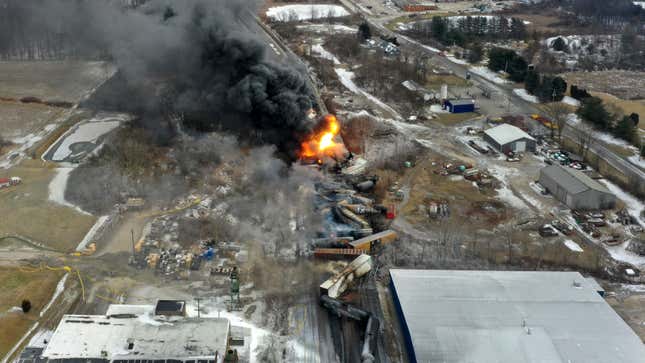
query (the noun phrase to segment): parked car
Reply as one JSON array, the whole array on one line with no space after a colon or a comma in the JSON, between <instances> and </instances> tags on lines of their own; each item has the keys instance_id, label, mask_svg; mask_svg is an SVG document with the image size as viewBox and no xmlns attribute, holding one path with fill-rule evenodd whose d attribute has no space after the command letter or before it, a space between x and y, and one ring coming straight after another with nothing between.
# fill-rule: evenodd
<instances>
[{"instance_id":1,"label":"parked car","mask_svg":"<svg viewBox=\"0 0 645 363\"><path fill-rule=\"evenodd\" d=\"M572 226L562 221L558 220L552 220L551 225L563 234L565 235L569 235L573 234L574 230Z\"/></svg>"},{"instance_id":2,"label":"parked car","mask_svg":"<svg viewBox=\"0 0 645 363\"><path fill-rule=\"evenodd\" d=\"M587 223L591 224L597 227L601 227L606 226L606 222L604 219L596 218L589 218L587 221Z\"/></svg>"}]
</instances>

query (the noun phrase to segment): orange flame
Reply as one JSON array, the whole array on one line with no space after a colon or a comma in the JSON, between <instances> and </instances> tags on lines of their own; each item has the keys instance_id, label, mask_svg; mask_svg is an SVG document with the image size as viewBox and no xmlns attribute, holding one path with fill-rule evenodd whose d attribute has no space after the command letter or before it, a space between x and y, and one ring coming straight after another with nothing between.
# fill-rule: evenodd
<instances>
[{"instance_id":1,"label":"orange flame","mask_svg":"<svg viewBox=\"0 0 645 363\"><path fill-rule=\"evenodd\" d=\"M319 160L324 157L334 157L340 151L344 150L343 144L336 142L337 136L340 130L340 126L338 121L334 115L329 114L325 116L324 123L319 131L314 133L305 141L301 143L301 147L300 158L318 158Z\"/></svg>"}]
</instances>

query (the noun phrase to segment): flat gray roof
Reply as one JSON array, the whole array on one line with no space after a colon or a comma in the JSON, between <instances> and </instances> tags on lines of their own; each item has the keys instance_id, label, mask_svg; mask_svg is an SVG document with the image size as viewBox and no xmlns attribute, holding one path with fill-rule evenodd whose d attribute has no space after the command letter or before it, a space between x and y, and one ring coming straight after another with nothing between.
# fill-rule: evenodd
<instances>
[{"instance_id":1,"label":"flat gray roof","mask_svg":"<svg viewBox=\"0 0 645 363\"><path fill-rule=\"evenodd\" d=\"M110 307L111 313L126 314L136 314L129 317L118 317L105 315L64 315L43 352L43 357L51 359L99 359L116 360L139 359L180 359L197 358L214 360L217 352L221 360L227 349L230 324L226 318L206 318L164 317L165 319L150 314L144 310L154 310L154 305L146 309L141 306L125 307L116 309ZM132 348L127 347L132 342Z\"/></svg>"},{"instance_id":2,"label":"flat gray roof","mask_svg":"<svg viewBox=\"0 0 645 363\"><path fill-rule=\"evenodd\" d=\"M645 356L645 349L639 338L580 274L576 272L407 270L394 269L390 271L395 294L410 335L417 362L435 362L522 363L526 362L581 363L643 363Z\"/></svg>"},{"instance_id":3,"label":"flat gray roof","mask_svg":"<svg viewBox=\"0 0 645 363\"><path fill-rule=\"evenodd\" d=\"M580 171L569 167L563 167L559 165L552 165L542 168L540 172L545 174L555 181L570 194L576 194L591 189L604 193L613 195L607 188Z\"/></svg>"}]
</instances>

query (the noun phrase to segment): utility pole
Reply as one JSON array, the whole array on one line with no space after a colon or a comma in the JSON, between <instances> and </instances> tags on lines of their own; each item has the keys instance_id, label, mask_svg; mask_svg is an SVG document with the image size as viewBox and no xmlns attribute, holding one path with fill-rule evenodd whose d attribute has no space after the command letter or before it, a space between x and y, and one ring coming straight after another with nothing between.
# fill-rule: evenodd
<instances>
[{"instance_id":1,"label":"utility pole","mask_svg":"<svg viewBox=\"0 0 645 363\"><path fill-rule=\"evenodd\" d=\"M131 231L131 241L132 255L129 259L129 264L135 266L137 265L137 263L135 255L134 233L133 229L132 228Z\"/></svg>"},{"instance_id":2,"label":"utility pole","mask_svg":"<svg viewBox=\"0 0 645 363\"><path fill-rule=\"evenodd\" d=\"M195 298L195 299L197 303L197 308L198 320L201 316L200 311L200 304L201 298Z\"/></svg>"}]
</instances>

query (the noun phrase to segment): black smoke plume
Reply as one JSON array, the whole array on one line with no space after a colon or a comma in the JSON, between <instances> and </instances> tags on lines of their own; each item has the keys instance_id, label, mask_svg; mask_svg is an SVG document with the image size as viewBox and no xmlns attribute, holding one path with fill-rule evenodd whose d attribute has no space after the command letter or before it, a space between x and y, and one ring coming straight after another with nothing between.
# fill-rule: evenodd
<instances>
[{"instance_id":1,"label":"black smoke plume","mask_svg":"<svg viewBox=\"0 0 645 363\"><path fill-rule=\"evenodd\" d=\"M133 112L139 115L149 129L165 136L172 136L179 122L185 129L198 131L229 130L249 141L275 144L283 151L295 151L299 139L311 130L312 122L306 116L307 110L315 106L314 98L302 70L295 67L293 60L285 61L268 48L268 42L254 18L255 4L250 0L221 0L149 1L136 8L124 7L123 1L93 0L0 0L8 10L30 19L23 25L31 36L23 42L38 44L52 44L54 51L34 53L51 58L78 58L109 59L118 65L119 74L100 89L85 105L103 109ZM39 42L39 35L48 39L53 36L55 41Z\"/></svg>"}]
</instances>

